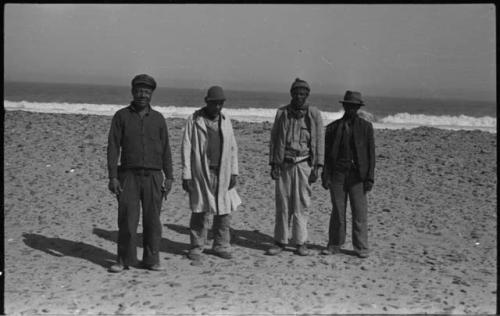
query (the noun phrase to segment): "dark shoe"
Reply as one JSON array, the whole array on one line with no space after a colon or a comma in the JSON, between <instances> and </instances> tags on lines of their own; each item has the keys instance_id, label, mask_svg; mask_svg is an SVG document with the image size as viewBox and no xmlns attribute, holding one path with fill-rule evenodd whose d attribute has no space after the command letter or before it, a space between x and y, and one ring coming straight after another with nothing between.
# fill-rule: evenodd
<instances>
[{"instance_id":1,"label":"dark shoe","mask_svg":"<svg viewBox=\"0 0 500 316\"><path fill-rule=\"evenodd\" d=\"M277 243L267 250L266 254L269 255L276 255L280 253L284 250L285 246L285 245Z\"/></svg>"},{"instance_id":2,"label":"dark shoe","mask_svg":"<svg viewBox=\"0 0 500 316\"><path fill-rule=\"evenodd\" d=\"M108 271L112 273L118 273L123 271L124 270L128 269L128 266L125 266L121 264L117 263L115 264L114 264L110 267L109 267Z\"/></svg>"},{"instance_id":3,"label":"dark shoe","mask_svg":"<svg viewBox=\"0 0 500 316\"><path fill-rule=\"evenodd\" d=\"M196 252L192 252L190 251L187 255L188 258L193 261L201 261L202 257L202 255L201 254Z\"/></svg>"},{"instance_id":4,"label":"dark shoe","mask_svg":"<svg viewBox=\"0 0 500 316\"><path fill-rule=\"evenodd\" d=\"M192 260L190 264L193 266L201 266L203 265L203 261L201 260Z\"/></svg>"},{"instance_id":5,"label":"dark shoe","mask_svg":"<svg viewBox=\"0 0 500 316\"><path fill-rule=\"evenodd\" d=\"M231 253L227 251L219 251L215 252L218 256L224 259L231 259L232 257Z\"/></svg>"},{"instance_id":6,"label":"dark shoe","mask_svg":"<svg viewBox=\"0 0 500 316\"><path fill-rule=\"evenodd\" d=\"M146 263L142 262L143 261L139 262L138 267L149 270L154 271L164 271L165 269L158 263L152 265L150 264L145 264Z\"/></svg>"},{"instance_id":7,"label":"dark shoe","mask_svg":"<svg viewBox=\"0 0 500 316\"><path fill-rule=\"evenodd\" d=\"M369 256L368 252L357 252L357 256L360 258L368 258Z\"/></svg>"},{"instance_id":8,"label":"dark shoe","mask_svg":"<svg viewBox=\"0 0 500 316\"><path fill-rule=\"evenodd\" d=\"M303 245L297 245L297 248L296 253L301 256L305 256L309 255L309 252L307 247L304 243Z\"/></svg>"},{"instance_id":9,"label":"dark shoe","mask_svg":"<svg viewBox=\"0 0 500 316\"><path fill-rule=\"evenodd\" d=\"M341 246L328 245L326 249L322 250L321 253L323 255L333 255L341 252L340 247Z\"/></svg>"},{"instance_id":10,"label":"dark shoe","mask_svg":"<svg viewBox=\"0 0 500 316\"><path fill-rule=\"evenodd\" d=\"M151 266L146 266L146 269L153 271L165 271L165 268L163 267L158 263L156 264L155 264Z\"/></svg>"}]
</instances>

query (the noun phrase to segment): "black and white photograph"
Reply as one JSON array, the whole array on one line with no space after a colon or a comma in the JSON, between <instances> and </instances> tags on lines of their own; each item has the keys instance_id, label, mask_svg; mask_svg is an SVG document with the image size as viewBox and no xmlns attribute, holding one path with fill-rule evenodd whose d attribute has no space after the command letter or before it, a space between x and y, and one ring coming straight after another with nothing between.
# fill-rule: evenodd
<instances>
[{"instance_id":1,"label":"black and white photograph","mask_svg":"<svg viewBox=\"0 0 500 316\"><path fill-rule=\"evenodd\" d=\"M497 314L497 24L495 3L341 3L99 3L4 3L3 211L4 223L3 313L7 315L186 315Z\"/></svg>"}]
</instances>

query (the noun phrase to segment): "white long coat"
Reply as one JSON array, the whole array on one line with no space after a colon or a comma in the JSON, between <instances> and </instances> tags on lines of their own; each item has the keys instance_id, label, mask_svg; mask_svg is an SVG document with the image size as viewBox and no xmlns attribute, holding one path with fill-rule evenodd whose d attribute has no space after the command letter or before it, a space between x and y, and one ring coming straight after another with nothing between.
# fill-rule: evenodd
<instances>
[{"instance_id":1,"label":"white long coat","mask_svg":"<svg viewBox=\"0 0 500 316\"><path fill-rule=\"evenodd\" d=\"M207 128L204 120L198 111L188 117L184 131L182 143L182 164L183 168L182 175L182 179L192 179L194 184L190 194L190 207L193 212L197 213L204 212L210 212L219 215L228 214L235 210L240 203L241 205L241 200L235 188L228 190L229 185L232 174L238 175L238 160L237 145L235 139L231 122L229 118L221 113L222 150L217 197L210 191L209 168L207 154Z\"/></svg>"}]
</instances>

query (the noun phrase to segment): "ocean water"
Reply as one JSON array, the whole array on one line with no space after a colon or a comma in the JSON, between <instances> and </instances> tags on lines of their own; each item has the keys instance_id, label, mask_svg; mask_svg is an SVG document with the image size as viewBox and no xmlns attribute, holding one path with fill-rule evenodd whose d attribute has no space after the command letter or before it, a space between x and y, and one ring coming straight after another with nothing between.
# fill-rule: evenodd
<instances>
[{"instance_id":1,"label":"ocean water","mask_svg":"<svg viewBox=\"0 0 500 316\"><path fill-rule=\"evenodd\" d=\"M496 133L496 103L480 101L400 98L383 97L364 95L366 106L362 107L362 115L373 123L375 128L412 128L420 126L428 126L446 129L462 129L471 130L476 129ZM97 85L5 82L4 87L4 106L6 110L18 110L53 113L67 113L113 115L118 109L129 104L131 98L130 87ZM225 103L223 111L233 119L250 122L272 122L277 108L288 103L290 99L289 92L259 92L227 90ZM152 105L167 117L177 117L184 118L193 113L194 110L204 105L205 89L185 89L158 87L153 96ZM312 92L307 101L321 110L325 124L341 117L343 113L342 105L337 101L342 99L342 94L320 94Z\"/></svg>"}]
</instances>

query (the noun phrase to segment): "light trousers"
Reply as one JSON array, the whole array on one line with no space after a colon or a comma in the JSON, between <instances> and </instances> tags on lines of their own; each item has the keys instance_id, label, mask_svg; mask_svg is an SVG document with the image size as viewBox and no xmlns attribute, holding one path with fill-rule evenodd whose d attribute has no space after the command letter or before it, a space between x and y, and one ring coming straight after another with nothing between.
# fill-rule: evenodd
<instances>
[{"instance_id":1,"label":"light trousers","mask_svg":"<svg viewBox=\"0 0 500 316\"><path fill-rule=\"evenodd\" d=\"M276 211L274 235L275 241L282 244L287 244L288 242L290 231L289 227L291 226L291 233L292 241L297 245L302 245L307 241L308 237L307 229L308 213L308 209L311 203L311 187L308 181L311 171L308 161L304 161L299 163L283 163L280 169L280 177L276 180L275 193Z\"/></svg>"},{"instance_id":2,"label":"light trousers","mask_svg":"<svg viewBox=\"0 0 500 316\"><path fill-rule=\"evenodd\" d=\"M203 212L201 213L192 213L190 221L190 230L191 252L201 254L203 251L208 237L208 226L210 214L209 212ZM230 251L230 228L231 214L225 214L223 215L214 215L212 229L214 241L213 242L212 249L217 252L224 251Z\"/></svg>"},{"instance_id":3,"label":"light trousers","mask_svg":"<svg viewBox=\"0 0 500 316\"><path fill-rule=\"evenodd\" d=\"M190 232L191 252L200 254L203 252L205 244L207 240L208 232L208 225L211 212L194 213L193 211L190 221ZM231 214L218 215L214 214L212 229L214 240L212 248L215 252L226 251L230 251L230 230ZM217 196L218 178L218 171L210 168L210 189L215 196Z\"/></svg>"}]
</instances>

